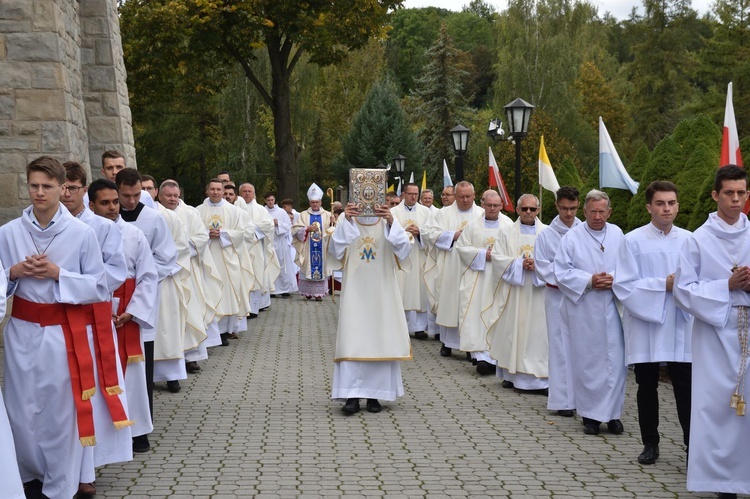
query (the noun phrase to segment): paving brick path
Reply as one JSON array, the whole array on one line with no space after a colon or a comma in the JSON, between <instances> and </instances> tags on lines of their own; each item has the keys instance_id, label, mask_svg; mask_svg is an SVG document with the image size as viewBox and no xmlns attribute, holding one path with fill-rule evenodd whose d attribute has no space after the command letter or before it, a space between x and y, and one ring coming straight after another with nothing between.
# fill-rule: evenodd
<instances>
[{"instance_id":1,"label":"paving brick path","mask_svg":"<svg viewBox=\"0 0 750 499\"><path fill-rule=\"evenodd\" d=\"M600 436L584 436L580 418L561 418L547 411L545 396L523 395L502 388L496 377L479 377L472 366L461 357L441 358L438 341L412 341L414 360L403 364L405 397L387 404L381 414L362 413L346 418L340 411L342 403L330 400L337 304L293 299L273 299L271 309L250 322L251 329L228 347L214 347L201 372L182 382L183 390L177 394L168 393L163 383L157 384L152 452L137 455L133 462L101 468L96 484L99 497L312 497L345 495L405 497L500 496L519 498L715 497L711 494L693 495L685 490L685 458L670 385L662 387L661 457L655 466L640 466L635 459L642 449L636 419L634 378L630 372L623 418L625 433L617 437L607 433L604 425Z\"/></svg>"}]
</instances>

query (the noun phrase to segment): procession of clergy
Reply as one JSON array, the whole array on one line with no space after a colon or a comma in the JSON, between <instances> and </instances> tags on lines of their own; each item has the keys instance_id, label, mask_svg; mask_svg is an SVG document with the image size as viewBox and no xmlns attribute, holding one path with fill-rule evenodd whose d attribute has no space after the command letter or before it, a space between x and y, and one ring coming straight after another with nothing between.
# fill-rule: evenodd
<instances>
[{"instance_id":1,"label":"procession of clergy","mask_svg":"<svg viewBox=\"0 0 750 499\"><path fill-rule=\"evenodd\" d=\"M750 300L750 225L742 210L748 197L745 169L731 165L718 170L712 195L718 208L694 234L673 225L679 207L676 187L670 181L652 182L644 193L652 222L627 234L607 221L612 211L607 193L593 190L581 197L574 187L561 187L556 194L557 215L548 227L539 220L539 199L527 193L517 200L515 222L501 213L502 201L497 191L485 191L478 207L473 186L465 180L442 190L442 208L434 207L432 192L407 183L401 195L364 217L362 205L349 203L330 212L322 209L323 191L314 183L307 192L310 208L298 214L288 199L277 206L271 193L259 205L252 184L235 185L224 172L208 182L205 202L195 208L183 203L179 184L173 180L156 181L128 167L119 151L104 152L101 178L88 185L84 167L42 156L26 166L30 205L19 218L0 227L0 292L0 317L6 312L6 294L13 301L4 336L4 402L0 407L0 498L25 498L24 487L39 486L43 495L54 499L95 494L95 468L150 450L148 435L153 429L153 382L164 382L175 393L188 372L198 372L209 347L230 344L275 297L301 296L318 302L329 292L329 275L342 276L332 393L347 416L359 412L361 398L373 414L404 393L400 362L412 358L410 334L420 340L439 339L441 356L471 359L479 375L496 375L505 387L523 393L547 395L547 408L562 417L581 416L584 435L598 435L603 424L614 435L624 433L621 418L628 366L633 366L638 387L638 420L644 447L637 461L647 466L659 459L659 367L666 364L688 455L687 489L719 492L720 498L750 493L750 472L742 454L750 445L750 423L744 419ZM584 222L576 217L582 203Z\"/></svg>"}]
</instances>

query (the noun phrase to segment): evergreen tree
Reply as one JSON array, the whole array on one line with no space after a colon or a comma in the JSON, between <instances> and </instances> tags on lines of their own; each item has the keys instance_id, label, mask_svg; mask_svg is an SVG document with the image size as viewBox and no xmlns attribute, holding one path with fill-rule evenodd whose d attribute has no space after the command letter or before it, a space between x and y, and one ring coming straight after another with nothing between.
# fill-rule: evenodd
<instances>
[{"instance_id":1,"label":"evergreen tree","mask_svg":"<svg viewBox=\"0 0 750 499\"><path fill-rule=\"evenodd\" d=\"M421 165L421 156L417 138L410 128L400 104L396 85L391 79L384 79L373 85L356 117L348 134L343 143L343 160L339 162L337 172L339 180L346 185L348 181L348 169L353 167L362 168L373 168L380 164L389 164L398 153L407 158L407 171L419 171L417 165Z\"/></svg>"},{"instance_id":2,"label":"evergreen tree","mask_svg":"<svg viewBox=\"0 0 750 499\"><path fill-rule=\"evenodd\" d=\"M463 93L463 82L467 73L458 67L457 52L443 24L436 42L425 53L427 62L422 72L422 76L415 81L415 89L412 96L415 102L413 121L419 129L419 137L424 147L425 165L430 183L434 183L441 174L442 159L452 158L454 154L449 131L467 117L466 99Z\"/></svg>"}]
</instances>

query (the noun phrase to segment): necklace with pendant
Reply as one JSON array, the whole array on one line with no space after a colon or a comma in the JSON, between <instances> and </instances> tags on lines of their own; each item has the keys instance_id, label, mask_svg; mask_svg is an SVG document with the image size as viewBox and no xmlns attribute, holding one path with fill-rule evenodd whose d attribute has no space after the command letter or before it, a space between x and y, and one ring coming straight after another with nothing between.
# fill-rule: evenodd
<instances>
[{"instance_id":1,"label":"necklace with pendant","mask_svg":"<svg viewBox=\"0 0 750 499\"><path fill-rule=\"evenodd\" d=\"M606 239L606 234L607 236L606 229L606 224L604 227L604 235L601 241L599 241L589 230L587 225L585 228L586 232L590 235L590 237L596 241L599 245L601 251L603 252L605 251L605 247L603 243Z\"/></svg>"}]
</instances>

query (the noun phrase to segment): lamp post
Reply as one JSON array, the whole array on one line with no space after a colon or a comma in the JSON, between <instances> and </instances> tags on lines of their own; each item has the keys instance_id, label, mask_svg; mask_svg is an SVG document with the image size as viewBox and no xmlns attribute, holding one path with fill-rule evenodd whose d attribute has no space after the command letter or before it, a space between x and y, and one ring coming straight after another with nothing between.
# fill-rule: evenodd
<instances>
[{"instance_id":1,"label":"lamp post","mask_svg":"<svg viewBox=\"0 0 750 499\"><path fill-rule=\"evenodd\" d=\"M506 113L509 131L509 134L515 143L516 154L515 177L515 202L522 196L521 185L521 141L527 134L530 119L534 106L519 98L504 106Z\"/></svg>"},{"instance_id":2,"label":"lamp post","mask_svg":"<svg viewBox=\"0 0 750 499\"><path fill-rule=\"evenodd\" d=\"M464 176L463 167L463 157L467 150L470 133L469 129L459 124L449 131L456 156L456 181L457 183L463 180Z\"/></svg>"}]
</instances>

